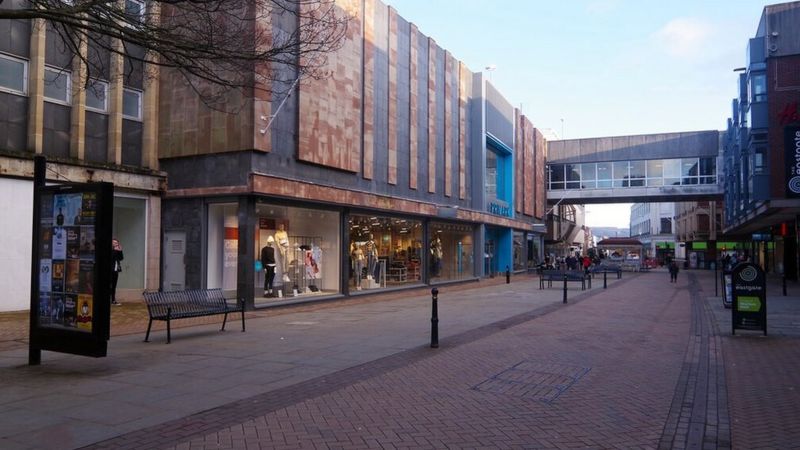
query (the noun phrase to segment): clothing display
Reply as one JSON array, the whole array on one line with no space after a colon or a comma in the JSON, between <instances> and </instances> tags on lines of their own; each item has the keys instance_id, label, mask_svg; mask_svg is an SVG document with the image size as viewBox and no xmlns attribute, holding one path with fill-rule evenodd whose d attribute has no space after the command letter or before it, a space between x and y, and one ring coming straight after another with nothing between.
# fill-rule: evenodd
<instances>
[{"instance_id":1,"label":"clothing display","mask_svg":"<svg viewBox=\"0 0 800 450\"><path fill-rule=\"evenodd\" d=\"M275 250L272 246L274 241L271 236L267 241L267 246L263 247L261 251L261 262L265 271L264 294L266 296L272 295L273 285L275 274L276 261L275 256Z\"/></svg>"}]
</instances>

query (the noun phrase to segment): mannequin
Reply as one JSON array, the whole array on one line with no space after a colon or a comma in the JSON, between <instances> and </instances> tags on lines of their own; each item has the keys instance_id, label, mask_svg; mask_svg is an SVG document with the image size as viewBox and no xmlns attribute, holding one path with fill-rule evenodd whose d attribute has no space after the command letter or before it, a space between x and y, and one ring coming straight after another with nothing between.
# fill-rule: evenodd
<instances>
[{"instance_id":1,"label":"mannequin","mask_svg":"<svg viewBox=\"0 0 800 450\"><path fill-rule=\"evenodd\" d=\"M282 265L283 279L284 282L289 282L290 280L287 273L287 264L289 244L288 234L285 230L284 224L279 224L278 229L275 233L274 237L274 241L277 242L280 253Z\"/></svg>"},{"instance_id":2,"label":"mannequin","mask_svg":"<svg viewBox=\"0 0 800 450\"><path fill-rule=\"evenodd\" d=\"M354 242L351 246L351 257L353 265L354 271L354 279L357 290L361 290L361 282L362 272L364 265L364 253L362 249L357 245Z\"/></svg>"},{"instance_id":3,"label":"mannequin","mask_svg":"<svg viewBox=\"0 0 800 450\"><path fill-rule=\"evenodd\" d=\"M274 238L270 235L267 239L267 245L261 249L261 262L265 270L264 297L272 296L273 283L275 274L276 261L275 259Z\"/></svg>"},{"instance_id":4,"label":"mannequin","mask_svg":"<svg viewBox=\"0 0 800 450\"><path fill-rule=\"evenodd\" d=\"M440 237L437 236L431 243L430 247L431 273L432 276L438 276L441 269L441 259L443 255L442 243Z\"/></svg>"},{"instance_id":5,"label":"mannequin","mask_svg":"<svg viewBox=\"0 0 800 450\"><path fill-rule=\"evenodd\" d=\"M366 259L368 270L367 279L374 279L375 271L376 266L378 261L377 258L377 249L371 233L369 239L364 246L364 251Z\"/></svg>"}]
</instances>

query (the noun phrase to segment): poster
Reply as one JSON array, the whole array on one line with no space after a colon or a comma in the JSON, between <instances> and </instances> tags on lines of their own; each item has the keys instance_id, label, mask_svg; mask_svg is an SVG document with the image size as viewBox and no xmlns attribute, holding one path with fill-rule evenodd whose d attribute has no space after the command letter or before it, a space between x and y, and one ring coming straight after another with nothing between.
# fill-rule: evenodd
<instances>
[{"instance_id":1,"label":"poster","mask_svg":"<svg viewBox=\"0 0 800 450\"><path fill-rule=\"evenodd\" d=\"M92 323L95 289L95 277L97 201L97 192L90 191L79 193L65 193L47 194L42 196L39 254L40 267L39 282L39 325L50 327L68 328L91 333L93 327Z\"/></svg>"},{"instance_id":2,"label":"poster","mask_svg":"<svg viewBox=\"0 0 800 450\"><path fill-rule=\"evenodd\" d=\"M31 295L31 321L29 345L29 364L39 364L42 350L47 350L101 358L107 355L107 342L110 336L110 306L108 300L111 281L111 231L113 227L114 186L110 183L69 183L45 185L43 157L35 163L40 182L34 189L34 254L31 262L40 268L32 273L32 283L39 289Z\"/></svg>"}]
</instances>

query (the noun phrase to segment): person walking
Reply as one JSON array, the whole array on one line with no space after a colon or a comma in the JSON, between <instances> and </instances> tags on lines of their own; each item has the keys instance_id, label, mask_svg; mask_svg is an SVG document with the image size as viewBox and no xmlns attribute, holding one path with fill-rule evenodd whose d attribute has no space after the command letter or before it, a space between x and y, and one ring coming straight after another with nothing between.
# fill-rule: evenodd
<instances>
[{"instance_id":1,"label":"person walking","mask_svg":"<svg viewBox=\"0 0 800 450\"><path fill-rule=\"evenodd\" d=\"M670 264L669 267L670 278L670 282L677 282L677 277L679 270L678 264L673 260Z\"/></svg>"},{"instance_id":2,"label":"person walking","mask_svg":"<svg viewBox=\"0 0 800 450\"><path fill-rule=\"evenodd\" d=\"M111 280L111 292L110 296L112 305L120 305L122 304L116 301L116 290L119 274L122 270L121 262L124 258L121 244L118 239L114 238L112 240L112 262L113 264Z\"/></svg>"}]
</instances>

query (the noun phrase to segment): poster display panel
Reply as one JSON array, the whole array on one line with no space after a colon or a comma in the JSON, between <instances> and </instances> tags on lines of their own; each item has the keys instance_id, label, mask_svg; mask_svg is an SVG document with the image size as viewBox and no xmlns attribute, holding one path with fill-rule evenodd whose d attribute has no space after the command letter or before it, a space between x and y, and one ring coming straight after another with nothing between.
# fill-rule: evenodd
<instances>
[{"instance_id":1,"label":"poster display panel","mask_svg":"<svg viewBox=\"0 0 800 450\"><path fill-rule=\"evenodd\" d=\"M109 183L89 183L38 187L35 196L38 200L38 212L34 218L34 235L38 240L34 257L38 260L39 271L32 295L31 345L33 349L57 351L92 356L105 356L109 330L110 313L108 302L110 286L111 236L113 208L113 186Z\"/></svg>"}]
</instances>

